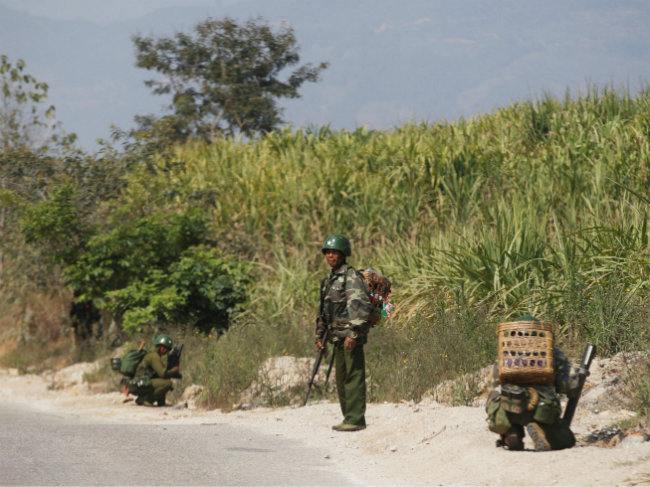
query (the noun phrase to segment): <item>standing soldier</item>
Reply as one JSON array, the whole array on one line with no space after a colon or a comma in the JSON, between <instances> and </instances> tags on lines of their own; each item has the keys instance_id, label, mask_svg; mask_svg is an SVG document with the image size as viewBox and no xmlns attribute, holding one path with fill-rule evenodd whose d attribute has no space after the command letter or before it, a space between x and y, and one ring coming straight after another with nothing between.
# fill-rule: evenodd
<instances>
[{"instance_id":1,"label":"standing soldier","mask_svg":"<svg viewBox=\"0 0 650 487\"><path fill-rule=\"evenodd\" d=\"M316 327L316 344L319 351L328 345L322 341L325 331L329 329L327 341L333 343L337 390L341 409L344 418L342 423L332 426L335 431L357 431L365 428L366 393L364 343L366 343L369 326L368 319L371 306L368 290L363 277L345 261L351 254L351 246L348 238L340 234L332 234L324 242L322 252L331 271L321 282L319 312Z\"/></svg>"}]
</instances>

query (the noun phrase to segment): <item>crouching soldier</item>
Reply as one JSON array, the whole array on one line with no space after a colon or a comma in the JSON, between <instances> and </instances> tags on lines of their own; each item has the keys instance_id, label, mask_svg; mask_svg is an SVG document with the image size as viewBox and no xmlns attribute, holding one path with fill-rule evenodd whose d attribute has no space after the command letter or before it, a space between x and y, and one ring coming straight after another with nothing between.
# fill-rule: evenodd
<instances>
[{"instance_id":1,"label":"crouching soldier","mask_svg":"<svg viewBox=\"0 0 650 487\"><path fill-rule=\"evenodd\" d=\"M490 430L500 435L497 446L503 446L510 450L524 450L523 440L526 434L531 438L534 451L545 451L569 448L575 445L575 436L561 416L561 406L558 394L564 394L571 398L579 397L582 384L577 370L571 366L564 353L552 344L552 331L538 331L534 328L517 331L513 327L511 331L499 332L499 339L505 344L503 350L500 343L499 358L493 369L493 387L488 396L486 407L488 425ZM526 339L545 337L550 334L551 344L548 348L549 353L536 351L517 354L514 349L518 339L524 344ZM547 377L540 380L541 375L535 376L535 366L544 363L545 358L552 359L548 365ZM499 325L514 325L521 321L523 325L541 323L537 319L531 316L523 316L512 322ZM521 366L523 370L518 378L515 361L517 366ZM508 365L512 365L513 369L507 369Z\"/></svg>"},{"instance_id":2,"label":"crouching soldier","mask_svg":"<svg viewBox=\"0 0 650 487\"><path fill-rule=\"evenodd\" d=\"M163 334L155 338L154 344L155 350L146 354L137 367L134 377L131 382L135 387L130 391L137 396L136 401L137 405L153 406L155 402L158 406L164 406L165 402L166 394L173 389L172 384L172 378L181 378L179 371L179 366L175 365L168 369L163 362L162 357L169 353L173 346L173 342L170 336Z\"/></svg>"}]
</instances>

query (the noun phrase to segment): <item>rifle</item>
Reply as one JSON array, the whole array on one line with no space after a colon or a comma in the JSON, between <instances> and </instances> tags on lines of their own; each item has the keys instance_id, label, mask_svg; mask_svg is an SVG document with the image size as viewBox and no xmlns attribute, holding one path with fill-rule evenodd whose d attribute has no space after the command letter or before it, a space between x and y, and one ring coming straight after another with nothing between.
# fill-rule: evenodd
<instances>
[{"instance_id":1,"label":"rifle","mask_svg":"<svg viewBox=\"0 0 650 487\"><path fill-rule=\"evenodd\" d=\"M183 348L183 344L179 344L181 345L176 346L169 352L167 362L167 370L169 370L176 366L179 366L181 356Z\"/></svg>"},{"instance_id":2,"label":"rifle","mask_svg":"<svg viewBox=\"0 0 650 487\"><path fill-rule=\"evenodd\" d=\"M324 386L324 387L326 390L327 386L329 378L333 365L334 357L334 353L332 353L330 360L330 361L326 374L326 378Z\"/></svg>"},{"instance_id":3,"label":"rifle","mask_svg":"<svg viewBox=\"0 0 650 487\"><path fill-rule=\"evenodd\" d=\"M574 397L570 398L567 404L563 415L563 419L566 423L569 426L573 418L586 378L589 374L589 368L596 352L596 348L594 344L588 343L585 350L578 370L579 382L577 393Z\"/></svg>"},{"instance_id":4,"label":"rifle","mask_svg":"<svg viewBox=\"0 0 650 487\"><path fill-rule=\"evenodd\" d=\"M329 329L326 329L321 340L323 347L319 350L313 367L311 376L309 381L306 395L303 404L304 407L307 402L313 385L314 379L317 373L322 359L325 353L327 353L327 348L326 348ZM329 377L329 371L328 374Z\"/></svg>"}]
</instances>

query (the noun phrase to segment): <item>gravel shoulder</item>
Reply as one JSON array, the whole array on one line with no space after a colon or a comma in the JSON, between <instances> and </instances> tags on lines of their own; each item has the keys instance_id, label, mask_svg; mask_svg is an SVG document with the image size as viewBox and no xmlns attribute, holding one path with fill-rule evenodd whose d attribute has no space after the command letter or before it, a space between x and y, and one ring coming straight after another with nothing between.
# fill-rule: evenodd
<instances>
[{"instance_id":1,"label":"gravel shoulder","mask_svg":"<svg viewBox=\"0 0 650 487\"><path fill-rule=\"evenodd\" d=\"M340 421L339 404L324 402L310 403L307 407L263 408L226 413L188 408L140 408L119 392L96 394L81 379L82 363L57 375L20 375L14 370L0 369L0 402L25 403L42 410L124 423L215 424L240 425L260 433L300 441L307 446L318 448L335 469L362 485L485 485L520 486L650 485L650 442L642 434L632 434L608 445L582 443L569 450L546 452L511 452L495 447L496 436L487 430L483 405L451 407L426 398L421 403L369 404L367 412L368 429L359 432L341 433L332 431L330 426ZM631 416L631 412L621 409L601 409L602 399L609 391L593 384L587 389L574 418L573 429L579 440L596 431Z\"/></svg>"}]
</instances>

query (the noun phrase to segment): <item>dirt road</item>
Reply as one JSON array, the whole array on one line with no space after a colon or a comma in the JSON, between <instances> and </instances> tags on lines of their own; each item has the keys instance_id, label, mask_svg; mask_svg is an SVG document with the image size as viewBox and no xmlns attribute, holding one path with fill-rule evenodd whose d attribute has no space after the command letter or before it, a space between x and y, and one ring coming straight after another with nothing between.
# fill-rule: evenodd
<instances>
[{"instance_id":1,"label":"dirt road","mask_svg":"<svg viewBox=\"0 0 650 487\"><path fill-rule=\"evenodd\" d=\"M38 486L42 485L101 486L257 485L261 486L288 485L332 486L357 484L354 478L327 471L329 464L318 449L305 447L303 442L261 434L239 425L221 424L135 424L97 418L81 418L65 413L47 413L33 409L29 405L0 402L0 427L2 442L0 453L0 485Z\"/></svg>"},{"instance_id":2,"label":"dirt road","mask_svg":"<svg viewBox=\"0 0 650 487\"><path fill-rule=\"evenodd\" d=\"M353 433L333 433L330 426L340 421L338 405L333 403L317 403L306 406L272 409L262 408L225 414L218 411L188 409L136 407L131 400L125 403L121 393L92 394L87 385L80 382L57 390L48 390L53 377L23 376L7 370L0 372L0 402L27 403L45 412L67 412L82 418L119 418L121 422L144 424L225 424L242 426L260 434L299 442L323 455L316 462L325 461L330 470L363 485L524 485L529 486L650 485L650 443L641 435L628 436L611 447L591 445L579 446L569 450L539 453L530 451L511 452L495 447L495 435L487 431L483 406L450 407L428 400L415 404L369 404L367 413L368 429ZM599 410L598 401L586 394L576 413L572 427L579 439L632 415L628 410ZM598 397L608 393L605 388ZM595 386L591 392L599 392Z\"/></svg>"}]
</instances>

